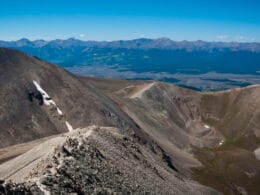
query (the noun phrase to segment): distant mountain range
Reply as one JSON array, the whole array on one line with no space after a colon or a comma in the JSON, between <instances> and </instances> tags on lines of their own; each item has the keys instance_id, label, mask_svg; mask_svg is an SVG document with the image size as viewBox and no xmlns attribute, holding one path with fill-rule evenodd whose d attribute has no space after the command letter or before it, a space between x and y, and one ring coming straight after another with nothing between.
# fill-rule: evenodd
<instances>
[{"instance_id":1,"label":"distant mountain range","mask_svg":"<svg viewBox=\"0 0 260 195\"><path fill-rule=\"evenodd\" d=\"M207 51L218 50L243 51L260 52L260 43L254 42L250 43L230 42L207 42L199 40L197 41L174 41L170 39L166 38L162 38L154 39L143 38L131 40L105 41L85 41L73 38L71 38L64 40L58 39L49 41L43 40L39 40L31 41L25 38L15 41L0 41L0 47L13 47L17 48L22 47L41 48L50 47L58 47L63 48L74 47L78 47L93 48L91 47L103 48L140 49L171 49L178 50L178 49L190 51L197 50Z\"/></svg>"},{"instance_id":2,"label":"distant mountain range","mask_svg":"<svg viewBox=\"0 0 260 195\"><path fill-rule=\"evenodd\" d=\"M260 69L260 43L217 42L193 41L174 41L167 38L151 39L141 38L143 39L111 41L84 41L73 38L65 40L56 39L51 41L39 40L31 41L27 39L21 39L17 41L0 41L0 47L14 48L47 61L61 66L72 72L77 74L101 77L114 77L132 79L147 79L158 80L176 83L176 84L192 86L203 90L214 89L222 89L229 88L233 86L244 86L250 84L259 84L260 80L254 77L259 77ZM217 73L217 77L206 76L208 77L187 79L192 76L207 74L211 74L212 72ZM242 79L235 75L244 75ZM180 78L180 73L185 75ZM232 78L230 82L225 81ZM222 76L227 73L229 76Z\"/></svg>"}]
</instances>

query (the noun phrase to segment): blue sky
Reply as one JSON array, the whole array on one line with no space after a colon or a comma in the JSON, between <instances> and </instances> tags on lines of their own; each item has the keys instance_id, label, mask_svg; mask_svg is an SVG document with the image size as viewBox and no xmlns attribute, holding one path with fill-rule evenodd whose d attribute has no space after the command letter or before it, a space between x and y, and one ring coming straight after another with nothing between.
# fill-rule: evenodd
<instances>
[{"instance_id":1,"label":"blue sky","mask_svg":"<svg viewBox=\"0 0 260 195\"><path fill-rule=\"evenodd\" d=\"M157 0L75 0L0 0L0 40L15 40L25 37L33 40L38 39L65 39L71 37L86 40L108 40L131 39L144 37L151 38L167 37L176 40L191 40L224 41L260 42L260 0Z\"/></svg>"}]
</instances>

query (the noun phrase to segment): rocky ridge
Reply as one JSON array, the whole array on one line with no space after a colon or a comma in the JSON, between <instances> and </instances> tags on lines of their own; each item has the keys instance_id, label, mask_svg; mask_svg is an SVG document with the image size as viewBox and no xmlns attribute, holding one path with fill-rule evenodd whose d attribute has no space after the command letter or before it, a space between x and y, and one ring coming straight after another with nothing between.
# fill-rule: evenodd
<instances>
[{"instance_id":1,"label":"rocky ridge","mask_svg":"<svg viewBox=\"0 0 260 195\"><path fill-rule=\"evenodd\" d=\"M5 192L11 193L16 191L37 194L66 194L70 193L83 194L87 194L91 193L98 194L130 193L145 194L181 194L185 193L200 194L204 193L211 194L219 194L212 189L202 186L197 183L187 179L170 167L160 156L160 152L155 150L152 154L150 150L134 141L131 137L123 136L118 129L92 126L87 128L77 130L58 136L43 143L22 155L4 164L0 165L0 170L6 170L0 173L1 178L5 178L6 182L2 184L0 189L2 193ZM35 157L32 161L31 156Z\"/></svg>"}]
</instances>

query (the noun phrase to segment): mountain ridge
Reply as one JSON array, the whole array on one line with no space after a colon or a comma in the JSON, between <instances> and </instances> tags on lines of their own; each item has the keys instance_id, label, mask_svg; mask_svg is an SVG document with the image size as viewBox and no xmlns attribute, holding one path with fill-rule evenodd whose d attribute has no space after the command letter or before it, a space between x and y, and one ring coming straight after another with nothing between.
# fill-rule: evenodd
<instances>
[{"instance_id":1,"label":"mountain ridge","mask_svg":"<svg viewBox=\"0 0 260 195\"><path fill-rule=\"evenodd\" d=\"M78 78L67 71L56 66L47 63L27 55L17 50L0 48L0 72L1 102L0 106L1 112L1 127L0 136L1 142L0 147L8 146L11 143L19 143L48 135L52 132L60 133L67 129L82 127L92 124L108 125L113 125L117 123L121 129L128 130L131 125L133 129L137 129L133 123L122 111L118 110L111 100L101 94L98 89L87 83L82 83ZM84 111L78 116L79 111L85 107ZM25 133L28 128L32 131L29 133Z\"/></svg>"},{"instance_id":2,"label":"mountain ridge","mask_svg":"<svg viewBox=\"0 0 260 195\"><path fill-rule=\"evenodd\" d=\"M56 65L53 65L16 50L0 48L0 137L1 141L0 150L0 168L4 169L0 184L0 190L10 192L22 190L38 193L45 190L55 193L58 189L67 192L77 192L99 190L107 192L112 192L110 188L105 187L109 173L123 176L123 180L110 184L119 187L117 192L128 192L126 186L135 187L136 183L135 176L141 181L140 191L154 189L151 184L142 179L136 168L141 167L142 173L155 178L157 182L153 186L167 186L165 193L174 192L171 182L175 185L195 182L195 188L186 188L190 193L195 189L201 194L206 188L208 193L217 193L213 188L224 194L238 194L244 192L257 195L260 191L258 183L260 176L260 162L258 158L260 135L260 87L255 85L242 88L237 88L219 92L201 92L183 88L172 84L155 81L142 81L115 79L101 79L74 75ZM39 151L47 153L47 158L38 158L34 162L31 153ZM5 180L12 176L23 179L13 183ZM66 142L50 145L48 141L57 139ZM116 170L112 164L120 162ZM52 184L55 179L59 186ZM86 155L85 150L89 152L90 156ZM49 152L48 148L57 152ZM58 162L63 162L60 167ZM230 167L227 172L226 167ZM97 185L92 185L97 181Z\"/></svg>"},{"instance_id":3,"label":"mountain ridge","mask_svg":"<svg viewBox=\"0 0 260 195\"><path fill-rule=\"evenodd\" d=\"M215 49L220 48L225 49L242 50L246 50L258 52L260 51L260 43L256 42L231 42L211 41L213 42L199 40L195 41L189 41L185 40L181 41L175 41L168 38L156 38L158 39L143 38L128 40L101 41L87 40L83 40L77 39L72 37L67 39L56 39L48 41L42 39L38 39L33 41L26 38L22 38L18 40L14 41L8 41L0 40L0 47L43 47L47 45L67 47L70 46L98 47L117 48L129 48L152 49L156 48L161 49L188 49L186 50L193 49L208 49L206 48Z\"/></svg>"},{"instance_id":4,"label":"mountain ridge","mask_svg":"<svg viewBox=\"0 0 260 195\"><path fill-rule=\"evenodd\" d=\"M30 41L26 39L10 42L0 41L0 47L7 47L19 50L51 63L57 64L75 74L80 74L84 76L105 77L113 77L129 79L146 79L165 81L180 85L184 85L200 89L200 90L232 88L235 86L245 86L251 84L260 84L260 79L257 78L260 71L259 67L260 57L260 43L238 43L234 42L228 43L221 42L187 41L173 41L167 38L151 39L142 39L114 41L82 41L74 38L64 40L61 39L49 41L40 40ZM213 78L208 78L206 74L211 74ZM231 77L224 74L232 74ZM212 72L217 74L212 75Z\"/></svg>"}]
</instances>

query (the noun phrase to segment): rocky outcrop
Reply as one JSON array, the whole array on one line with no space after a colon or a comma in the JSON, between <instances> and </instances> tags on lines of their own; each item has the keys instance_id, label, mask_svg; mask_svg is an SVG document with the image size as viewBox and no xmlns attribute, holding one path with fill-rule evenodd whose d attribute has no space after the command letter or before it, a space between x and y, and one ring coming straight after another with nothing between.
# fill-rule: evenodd
<instances>
[{"instance_id":1,"label":"rocky outcrop","mask_svg":"<svg viewBox=\"0 0 260 195\"><path fill-rule=\"evenodd\" d=\"M0 165L1 170L6 169L5 173L0 173L0 177L7 181L1 185L0 191L10 192L19 192L53 194L66 194L70 193L83 194L113 194L118 193L126 194L130 193L143 194L185 194L189 193L196 194L207 193L218 194L214 190L200 185L186 179L173 169L173 165L169 163L169 157L159 151L153 152L148 148L136 142L130 137L122 135L119 130L114 128L94 127L83 128L57 137L37 146L33 149L11 161L4 164ZM45 153L37 154L44 147ZM32 161L32 156L39 156ZM7 182L10 178L13 182ZM18 165L24 164L22 168Z\"/></svg>"}]
</instances>

